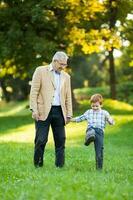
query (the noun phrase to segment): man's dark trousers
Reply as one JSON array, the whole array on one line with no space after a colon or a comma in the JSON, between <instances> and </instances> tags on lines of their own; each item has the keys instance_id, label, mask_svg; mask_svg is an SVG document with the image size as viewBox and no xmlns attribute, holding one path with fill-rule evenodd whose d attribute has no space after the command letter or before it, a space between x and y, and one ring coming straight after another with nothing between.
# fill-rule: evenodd
<instances>
[{"instance_id":1,"label":"man's dark trousers","mask_svg":"<svg viewBox=\"0 0 133 200\"><path fill-rule=\"evenodd\" d=\"M53 133L54 140L55 146L55 165L58 167L63 167L65 159L65 129L64 125L65 125L63 116L61 106L52 106L49 114L46 120L44 121L38 120L40 121L35 121L36 134L35 139L34 159L34 165L37 166L42 166L43 164L43 158L45 147L46 144L48 140L48 136L50 125L51 125Z\"/></svg>"},{"instance_id":2,"label":"man's dark trousers","mask_svg":"<svg viewBox=\"0 0 133 200\"><path fill-rule=\"evenodd\" d=\"M96 169L102 169L103 167L103 153L104 145L103 147L104 134L102 129L98 128L94 128L95 132L96 132L95 137L94 145L95 149L96 161Z\"/></svg>"}]
</instances>

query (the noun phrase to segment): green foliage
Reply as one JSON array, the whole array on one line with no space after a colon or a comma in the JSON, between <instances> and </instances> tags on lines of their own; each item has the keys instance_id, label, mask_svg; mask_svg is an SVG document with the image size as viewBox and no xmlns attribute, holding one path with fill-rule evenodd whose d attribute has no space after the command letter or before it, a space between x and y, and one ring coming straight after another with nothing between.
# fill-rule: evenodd
<instances>
[{"instance_id":1,"label":"green foliage","mask_svg":"<svg viewBox=\"0 0 133 200\"><path fill-rule=\"evenodd\" d=\"M70 65L72 69L72 74L71 72L72 78L73 88L83 87L84 86L84 82L87 81L88 86L93 87L99 86L105 84L105 82L108 82L108 78L107 74L108 74L107 68L104 68L104 70L102 65L101 67L100 61L102 56L95 54L90 55L92 56L86 56L86 57L82 55L78 56L74 56L71 60Z\"/></svg>"},{"instance_id":2,"label":"green foliage","mask_svg":"<svg viewBox=\"0 0 133 200\"><path fill-rule=\"evenodd\" d=\"M93 0L87 1L89 0L81 1L73 1L69 0L66 2L69 2L69 7L68 12L66 16L67 26L69 27L68 32L68 37L65 39L69 41L68 46L68 53L69 51L72 55L74 54L78 54L78 52L82 52L85 54L91 54L95 52L98 53L104 51L109 51L113 48L119 49L123 44L122 43L122 39L123 35L118 35L118 31L121 33L123 29L123 23L127 23L126 18L127 14L132 12L132 4L131 0L125 1L127 0L120 0L116 1L114 0L108 1L110 0L102 1ZM121 21L121 26L115 26L115 25L118 19L120 23Z\"/></svg>"},{"instance_id":3,"label":"green foliage","mask_svg":"<svg viewBox=\"0 0 133 200\"><path fill-rule=\"evenodd\" d=\"M92 97L90 96L96 93L98 93L102 94L104 98L109 98L109 87L90 87L88 88L82 88L74 89L75 98L78 100L90 99L88 98Z\"/></svg>"},{"instance_id":4,"label":"green foliage","mask_svg":"<svg viewBox=\"0 0 133 200\"><path fill-rule=\"evenodd\" d=\"M114 115L114 114L117 115L123 115L121 114L125 115L130 114L128 115L133 115L133 106L127 103L125 103L121 101L109 99L104 99L103 106L102 108L109 111L110 113ZM83 113L87 110L91 108L91 106L89 100L89 99L84 100L86 99L82 100L79 100L79 111L75 111L77 112L75 113L79 115L81 112Z\"/></svg>"},{"instance_id":5,"label":"green foliage","mask_svg":"<svg viewBox=\"0 0 133 200\"><path fill-rule=\"evenodd\" d=\"M118 98L122 100L130 103L133 104L133 82L126 82L121 84L120 84L118 88L117 87Z\"/></svg>"},{"instance_id":6,"label":"green foliage","mask_svg":"<svg viewBox=\"0 0 133 200\"><path fill-rule=\"evenodd\" d=\"M5 1L5 7L0 9L0 13L1 35L1 59L3 62L3 59L9 60L13 58L15 63L25 67L27 70L27 67L32 67L40 63L49 59L50 54L55 51L56 42L54 40L53 33L57 32L57 25L56 18L52 10L48 7L49 1L39 1L41 2L35 1Z\"/></svg>"},{"instance_id":7,"label":"green foliage","mask_svg":"<svg viewBox=\"0 0 133 200\"><path fill-rule=\"evenodd\" d=\"M62 33L59 31L60 27L57 22L58 20L58 15L57 17L53 10L57 6L53 4L49 4L49 1L15 1L11 1L7 0L0 2L0 68L1 86L3 90L4 98L8 101L13 100L11 99L21 100L25 99L29 93L29 82L31 79L34 70L38 65L42 65L43 60L46 62L51 60L51 55L59 48L60 42L59 35L54 33ZM7 90L8 87L12 88L12 93Z\"/></svg>"},{"instance_id":8,"label":"green foliage","mask_svg":"<svg viewBox=\"0 0 133 200\"><path fill-rule=\"evenodd\" d=\"M103 95L104 98L110 98L110 94L109 87L107 86L103 86L105 87L96 87L82 88L74 89L75 98L78 100L80 100L89 99L91 95L96 94L94 93L99 93ZM122 101L127 102L131 104L133 104L133 82L124 82L126 83L118 84L117 87L117 99Z\"/></svg>"},{"instance_id":9,"label":"green foliage","mask_svg":"<svg viewBox=\"0 0 133 200\"><path fill-rule=\"evenodd\" d=\"M124 44L120 41L127 40L132 41L131 29L132 27L132 22L126 18L127 14L131 12L133 6L131 0L112 1L86 0L82 1L76 0L52 0L38 0L40 1L24 0L4 0L0 2L0 70L1 86L3 90L4 97L7 101L14 99L21 100L27 97L29 90L29 86L28 84L36 67L43 64L43 62L47 63L51 61L52 55L58 50L65 50L71 55L77 57L83 56L94 53L103 53L105 58L107 55L107 51L109 51L113 48L119 48ZM77 87L83 86L84 80L89 80L89 86L94 86L105 85L107 82L107 68L105 73L101 70L100 72L98 63L102 60L96 58L96 63L90 71L90 66L85 69L86 65L83 68L80 78L78 77L76 72L74 70L73 74L75 73L73 85ZM125 54L124 59L121 63L126 63L122 65L123 71L122 76L123 78L125 70L127 75L127 81L132 79L131 70L127 70L126 66L132 66L132 54L130 49L130 57L127 56L129 51ZM115 18L113 21L114 25L111 29L110 27L111 15ZM8 86L12 88L13 94L7 90ZM120 26L115 26L114 22L118 22L119 19ZM95 58L91 54L93 62ZM110 11L112 8L116 13ZM87 73L89 74L87 78Z\"/></svg>"}]
</instances>

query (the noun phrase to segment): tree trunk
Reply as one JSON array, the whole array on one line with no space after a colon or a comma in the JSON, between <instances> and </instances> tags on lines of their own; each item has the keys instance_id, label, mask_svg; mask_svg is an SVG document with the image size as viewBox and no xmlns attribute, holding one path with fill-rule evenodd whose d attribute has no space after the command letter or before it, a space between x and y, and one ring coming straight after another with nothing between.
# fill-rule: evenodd
<instances>
[{"instance_id":1,"label":"tree trunk","mask_svg":"<svg viewBox=\"0 0 133 200\"><path fill-rule=\"evenodd\" d=\"M113 53L113 47L110 52L109 50L109 67L110 81L110 95L112 99L116 99L116 85L115 70L115 65Z\"/></svg>"},{"instance_id":2,"label":"tree trunk","mask_svg":"<svg viewBox=\"0 0 133 200\"><path fill-rule=\"evenodd\" d=\"M6 101L7 102L11 101L10 100L10 96L8 92L6 91L6 87L4 83L4 80L2 79L1 78L0 85L1 86L4 98Z\"/></svg>"},{"instance_id":3,"label":"tree trunk","mask_svg":"<svg viewBox=\"0 0 133 200\"><path fill-rule=\"evenodd\" d=\"M116 86L115 71L115 64L114 60L113 51L114 50L113 45L111 49L109 52L109 65L110 81L110 95L112 99L116 99ZM112 32L113 29L115 29L115 25L117 17L117 7L118 6L117 4L117 1L115 0L109 0L109 28ZM117 5L115 6L113 5Z\"/></svg>"},{"instance_id":4,"label":"tree trunk","mask_svg":"<svg viewBox=\"0 0 133 200\"><path fill-rule=\"evenodd\" d=\"M74 96L74 93L72 89L72 103L73 111L77 110L79 105L76 100Z\"/></svg>"}]
</instances>

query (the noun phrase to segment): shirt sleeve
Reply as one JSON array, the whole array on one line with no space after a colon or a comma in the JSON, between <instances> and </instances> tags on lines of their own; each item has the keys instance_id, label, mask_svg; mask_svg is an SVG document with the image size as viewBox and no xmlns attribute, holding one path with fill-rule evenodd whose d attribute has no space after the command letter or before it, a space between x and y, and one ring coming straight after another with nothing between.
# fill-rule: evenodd
<instances>
[{"instance_id":1,"label":"shirt sleeve","mask_svg":"<svg viewBox=\"0 0 133 200\"><path fill-rule=\"evenodd\" d=\"M76 117L75 118L75 122L80 122L88 119L88 114L89 114L87 110L83 115Z\"/></svg>"},{"instance_id":2,"label":"shirt sleeve","mask_svg":"<svg viewBox=\"0 0 133 200\"><path fill-rule=\"evenodd\" d=\"M105 117L106 121L111 125L114 125L114 121L112 117L111 116L108 111L105 111Z\"/></svg>"}]
</instances>

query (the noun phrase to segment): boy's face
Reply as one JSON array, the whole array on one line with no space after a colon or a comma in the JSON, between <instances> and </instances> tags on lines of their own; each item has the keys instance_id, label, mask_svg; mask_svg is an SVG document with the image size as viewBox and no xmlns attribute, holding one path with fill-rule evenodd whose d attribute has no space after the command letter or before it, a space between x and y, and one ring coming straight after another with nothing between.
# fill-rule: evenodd
<instances>
[{"instance_id":1,"label":"boy's face","mask_svg":"<svg viewBox=\"0 0 133 200\"><path fill-rule=\"evenodd\" d=\"M98 110L102 107L101 106L99 102L94 102L96 103L92 103L91 106L93 110Z\"/></svg>"}]
</instances>

